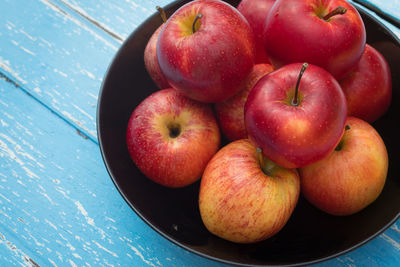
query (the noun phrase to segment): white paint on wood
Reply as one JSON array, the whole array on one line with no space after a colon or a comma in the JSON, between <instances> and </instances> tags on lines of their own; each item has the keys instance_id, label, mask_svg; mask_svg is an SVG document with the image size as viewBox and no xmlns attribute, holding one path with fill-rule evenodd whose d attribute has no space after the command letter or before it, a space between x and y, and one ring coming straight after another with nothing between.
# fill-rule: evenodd
<instances>
[{"instance_id":1,"label":"white paint on wood","mask_svg":"<svg viewBox=\"0 0 400 267\"><path fill-rule=\"evenodd\" d=\"M74 104L71 105L75 108L80 112L91 120L94 120L94 117L89 114L82 109L78 106Z\"/></svg>"},{"instance_id":2,"label":"white paint on wood","mask_svg":"<svg viewBox=\"0 0 400 267\"><path fill-rule=\"evenodd\" d=\"M144 257L137 248L130 244L127 244L134 252L136 255L140 257L140 259L150 266L156 267L157 266L150 261L146 260ZM158 261L156 262L160 263L157 265L161 266L160 262Z\"/></svg>"},{"instance_id":3,"label":"white paint on wood","mask_svg":"<svg viewBox=\"0 0 400 267\"><path fill-rule=\"evenodd\" d=\"M87 26L83 23L73 16L69 14L53 3L49 1L45 0L40 0L41 2L56 12L60 14L64 17L75 23L77 25L86 31L87 31L97 39L102 41L103 43L111 48L115 51L119 50L118 49L115 45L111 43L100 35L101 34L96 33L94 30Z\"/></svg>"},{"instance_id":4,"label":"white paint on wood","mask_svg":"<svg viewBox=\"0 0 400 267\"><path fill-rule=\"evenodd\" d=\"M0 245L6 248L10 253L10 255L14 256L14 259L19 259L20 261L13 263L17 263L22 266L26 267L27 266L32 267L36 267L40 266L25 253L14 244L8 240L7 240L6 236L0 233Z\"/></svg>"},{"instance_id":5,"label":"white paint on wood","mask_svg":"<svg viewBox=\"0 0 400 267\"><path fill-rule=\"evenodd\" d=\"M60 0L61 2L73 10L77 12L83 17L89 21L93 23L98 27L99 27L104 31L110 34L120 43L122 43L123 38L119 36L105 25L102 23L94 19L87 14L86 11L77 5L74 5L68 2L69 1Z\"/></svg>"},{"instance_id":6,"label":"white paint on wood","mask_svg":"<svg viewBox=\"0 0 400 267\"><path fill-rule=\"evenodd\" d=\"M77 267L77 265L70 259L68 260L72 267Z\"/></svg>"},{"instance_id":7,"label":"white paint on wood","mask_svg":"<svg viewBox=\"0 0 400 267\"><path fill-rule=\"evenodd\" d=\"M396 250L400 250L400 243L399 243L390 237L385 233L384 233L379 236L379 238L380 238L386 241L392 245Z\"/></svg>"},{"instance_id":8,"label":"white paint on wood","mask_svg":"<svg viewBox=\"0 0 400 267\"><path fill-rule=\"evenodd\" d=\"M20 46L21 49L27 53L32 54L30 55L36 56L36 54L30 50L22 46Z\"/></svg>"},{"instance_id":9,"label":"white paint on wood","mask_svg":"<svg viewBox=\"0 0 400 267\"><path fill-rule=\"evenodd\" d=\"M57 267L57 265L54 261L49 258L48 257L48 261L54 266Z\"/></svg>"},{"instance_id":10,"label":"white paint on wood","mask_svg":"<svg viewBox=\"0 0 400 267\"><path fill-rule=\"evenodd\" d=\"M118 255L116 253L109 250L103 246L98 243L97 241L93 240L91 241L95 244L96 244L97 247L105 251L111 255L117 258L118 258Z\"/></svg>"},{"instance_id":11,"label":"white paint on wood","mask_svg":"<svg viewBox=\"0 0 400 267\"><path fill-rule=\"evenodd\" d=\"M59 74L64 77L68 77L69 76L65 73L61 71L56 68L53 69L54 72Z\"/></svg>"},{"instance_id":12,"label":"white paint on wood","mask_svg":"<svg viewBox=\"0 0 400 267\"><path fill-rule=\"evenodd\" d=\"M15 72L11 66L10 67L10 62L8 60L4 60L0 55L0 69L2 69L6 71L12 75L18 82L22 84L26 84L28 82L26 81L20 77L20 73L16 71Z\"/></svg>"},{"instance_id":13,"label":"white paint on wood","mask_svg":"<svg viewBox=\"0 0 400 267\"><path fill-rule=\"evenodd\" d=\"M391 229L392 229L398 233L400 234L400 230L397 224L398 223L396 223L392 225Z\"/></svg>"},{"instance_id":14,"label":"white paint on wood","mask_svg":"<svg viewBox=\"0 0 400 267\"><path fill-rule=\"evenodd\" d=\"M73 122L78 126L84 130L88 133L89 133L92 138L94 138L98 135L97 134L95 129L91 130L88 128L82 125L82 123L74 117L73 118L72 114L66 111L62 111L61 114L67 118L69 120ZM97 142L97 139L96 139L93 141Z\"/></svg>"}]
</instances>

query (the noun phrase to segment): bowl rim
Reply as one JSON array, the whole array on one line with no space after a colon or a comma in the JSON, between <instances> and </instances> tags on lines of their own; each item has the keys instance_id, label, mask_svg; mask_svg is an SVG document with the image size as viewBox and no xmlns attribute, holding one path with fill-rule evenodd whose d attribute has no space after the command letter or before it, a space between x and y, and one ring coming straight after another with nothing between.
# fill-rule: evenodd
<instances>
[{"instance_id":1,"label":"bowl rim","mask_svg":"<svg viewBox=\"0 0 400 267\"><path fill-rule=\"evenodd\" d=\"M362 241L346 249L318 259L304 261L296 263L273 265L249 264L222 259L196 250L178 241L173 237L155 225L154 225L131 203L116 179L113 174L112 169L106 158L101 133L101 109L103 96L110 72L114 67L116 60L127 46L136 34L139 30L159 13L155 12L145 20L129 34L113 57L105 73L100 89L97 103L96 118L96 123L97 137L101 155L107 171L113 183L124 200L137 215L152 229L166 239L176 245L194 254L216 262L237 266L257 267L264 266L278 266L283 267L296 266L311 265L330 260L348 253L364 245L384 232L400 218L400 210L394 218L379 230ZM386 33L392 37L397 44L400 45L400 38L378 19L377 20L377 15L374 16L372 11L364 7L360 7L351 2L358 12L367 17L383 29ZM174 0L163 7L166 11L174 6L187 2L187 0Z\"/></svg>"}]
</instances>

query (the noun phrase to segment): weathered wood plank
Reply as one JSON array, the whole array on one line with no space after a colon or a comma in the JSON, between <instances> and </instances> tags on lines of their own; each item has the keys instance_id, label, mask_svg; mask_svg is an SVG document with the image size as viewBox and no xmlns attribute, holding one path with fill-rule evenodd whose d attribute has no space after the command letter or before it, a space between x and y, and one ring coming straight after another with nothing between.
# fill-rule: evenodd
<instances>
[{"instance_id":1,"label":"weathered wood plank","mask_svg":"<svg viewBox=\"0 0 400 267\"><path fill-rule=\"evenodd\" d=\"M39 266L38 264L18 248L11 242L7 240L5 236L4 235L0 233L0 263L4 266L17 266L17 264L21 266L28 266L35 267Z\"/></svg>"},{"instance_id":2,"label":"weathered wood plank","mask_svg":"<svg viewBox=\"0 0 400 267\"><path fill-rule=\"evenodd\" d=\"M108 175L101 158L98 145L91 141L80 136L75 129L20 89L0 77L0 265L4 266L10 262L20 265L37 263L41 266L168 266L196 266L205 265L218 266L218 264L193 255L167 241L146 225L129 207L122 199Z\"/></svg>"},{"instance_id":3,"label":"weathered wood plank","mask_svg":"<svg viewBox=\"0 0 400 267\"><path fill-rule=\"evenodd\" d=\"M373 15L390 30L399 38L400 38L400 29L385 20L378 16L372 11L357 3L355 1L349 0L352 4L369 13ZM395 1L386 2L381 0L375 0L376 6L377 6L386 10L390 10L393 9L392 13L391 14L395 15L397 9L400 9L400 5L399 3L395 3ZM391 6L397 6L397 8L391 8ZM361 1L367 3L370 1Z\"/></svg>"},{"instance_id":4,"label":"weathered wood plank","mask_svg":"<svg viewBox=\"0 0 400 267\"><path fill-rule=\"evenodd\" d=\"M173 1L170 0L119 0L115 1L101 0L52 0L56 3L60 4L60 7L63 4L80 15L86 18L107 31L112 33L118 39L123 40L127 38L129 34L147 18L152 14L156 12L156 6L164 6Z\"/></svg>"},{"instance_id":5,"label":"weathered wood plank","mask_svg":"<svg viewBox=\"0 0 400 267\"><path fill-rule=\"evenodd\" d=\"M398 0L382 1L384 0L362 0L358 2L362 2L368 5L369 6L373 6L377 8L382 12L386 14L395 18L400 18L400 8L399 10L400 1Z\"/></svg>"},{"instance_id":6,"label":"weathered wood plank","mask_svg":"<svg viewBox=\"0 0 400 267\"><path fill-rule=\"evenodd\" d=\"M326 266L330 266L335 260L335 265L340 266L400 266L400 233L398 225L400 225L400 221L397 221L392 227L387 230L382 234L376 238L372 240L363 246L349 253L330 261L320 264L321 267Z\"/></svg>"},{"instance_id":7,"label":"weathered wood plank","mask_svg":"<svg viewBox=\"0 0 400 267\"><path fill-rule=\"evenodd\" d=\"M5 0L0 2L0 71L20 84L26 91L70 122L91 138L96 141L96 130L95 125L97 97L104 74L113 56L121 44L103 31L80 17L76 17L47 0L23 0L17 1Z\"/></svg>"}]
</instances>

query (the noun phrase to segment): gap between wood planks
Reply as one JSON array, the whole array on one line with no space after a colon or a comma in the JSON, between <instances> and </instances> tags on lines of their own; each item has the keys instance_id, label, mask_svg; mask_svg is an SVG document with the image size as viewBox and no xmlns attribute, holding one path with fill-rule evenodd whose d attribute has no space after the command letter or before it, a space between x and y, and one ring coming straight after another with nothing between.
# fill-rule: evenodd
<instances>
[{"instance_id":1,"label":"gap between wood planks","mask_svg":"<svg viewBox=\"0 0 400 267\"><path fill-rule=\"evenodd\" d=\"M15 246L14 244L7 240L6 239L4 235L0 233L0 244L3 243L5 244L8 249L12 251L16 254L20 254L19 256L23 259L27 266L35 267L39 267L41 266L37 263L31 258ZM7 78L6 81L8 82Z\"/></svg>"},{"instance_id":2,"label":"gap between wood planks","mask_svg":"<svg viewBox=\"0 0 400 267\"><path fill-rule=\"evenodd\" d=\"M97 139L85 134L75 125L59 114L53 110L38 98L33 95L27 90L17 82L2 72L2 70L0 67L0 79L4 79L7 82L11 84L15 87L21 90L39 103L52 113L56 115L56 116L60 118L69 125L73 127L76 131L78 135L85 139L89 139L95 143L95 144L99 144Z\"/></svg>"},{"instance_id":3,"label":"gap between wood planks","mask_svg":"<svg viewBox=\"0 0 400 267\"><path fill-rule=\"evenodd\" d=\"M66 1L64 0L58 0L61 2L70 9L77 13L80 16L86 20L91 23L95 26L103 31L121 43L124 41L124 38L123 38L106 27L99 22L89 16L77 8ZM66 13L64 10L55 4L53 3L49 3L59 10L64 13Z\"/></svg>"}]
</instances>

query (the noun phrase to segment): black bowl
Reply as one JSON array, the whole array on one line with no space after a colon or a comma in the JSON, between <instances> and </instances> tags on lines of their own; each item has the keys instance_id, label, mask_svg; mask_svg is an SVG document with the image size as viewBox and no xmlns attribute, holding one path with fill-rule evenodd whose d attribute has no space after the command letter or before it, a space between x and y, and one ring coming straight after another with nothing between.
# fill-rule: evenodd
<instances>
[{"instance_id":1,"label":"black bowl","mask_svg":"<svg viewBox=\"0 0 400 267\"><path fill-rule=\"evenodd\" d=\"M139 171L131 160L126 146L125 139L127 123L132 111L140 102L157 89L145 69L143 60L144 48L153 31L162 23L158 14L154 14L135 30L124 43L113 60L106 75L100 92L97 117L98 135L102 156L112 179L121 194L134 211L155 230L170 241L196 254L225 263L254 266L265 265L298 265L315 263L341 255L364 244L381 233L397 220L400 210L400 168L395 162L400 160L400 144L398 136L398 119L396 115L400 113L400 47L399 40L383 25L373 17L360 10L367 30L367 42L380 51L388 61L391 68L393 81L393 99L389 111L373 125L381 135L387 146L390 161L387 182L381 195L374 203L355 215L340 217L331 216L316 209L301 197L293 215L283 230L273 237L265 241L249 245L232 243L219 238L208 232L201 221L198 206L199 182L185 188L177 189L166 188L152 182ZM186 1L174 1L165 8L168 16ZM228 1L235 6L240 1Z\"/></svg>"}]
</instances>

